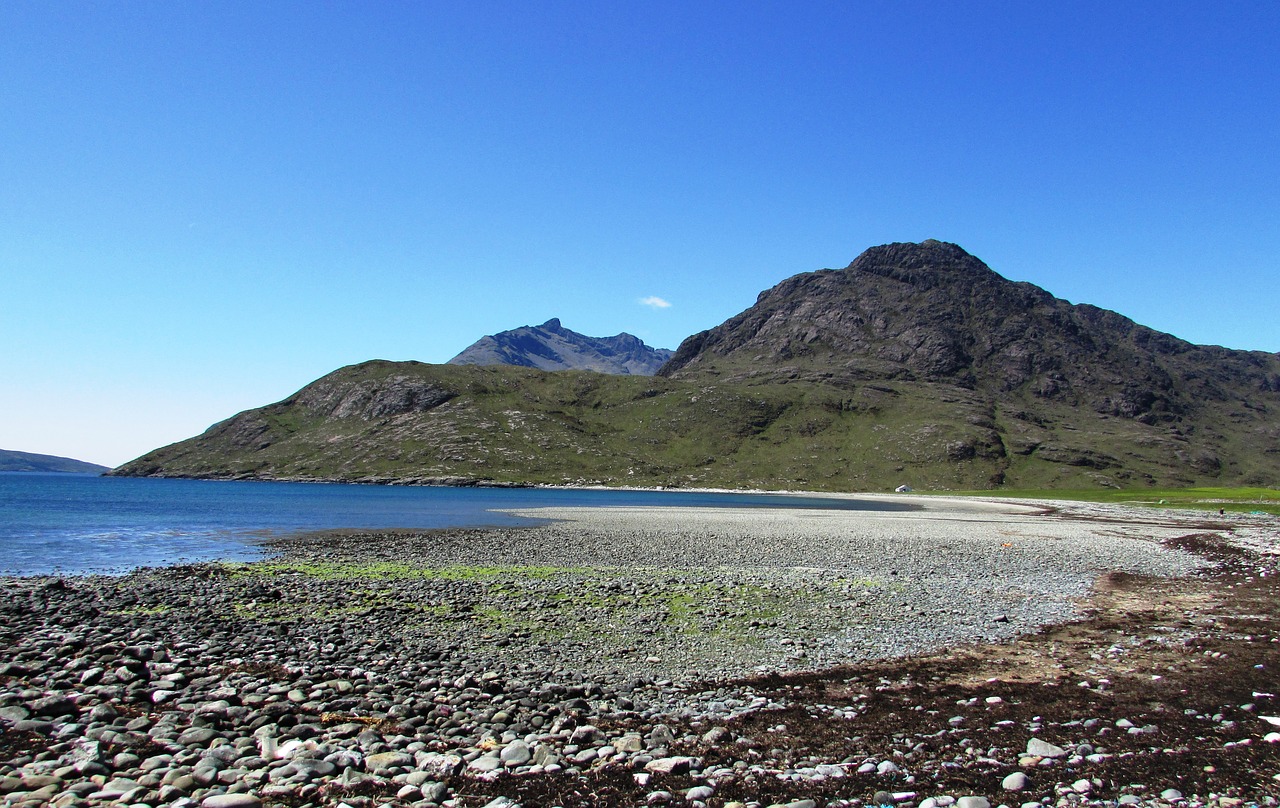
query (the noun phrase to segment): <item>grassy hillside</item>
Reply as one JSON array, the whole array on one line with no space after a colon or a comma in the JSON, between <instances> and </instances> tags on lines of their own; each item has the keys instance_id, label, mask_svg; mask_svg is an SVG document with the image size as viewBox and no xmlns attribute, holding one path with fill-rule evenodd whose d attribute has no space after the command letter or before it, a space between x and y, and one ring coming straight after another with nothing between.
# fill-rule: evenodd
<instances>
[{"instance_id":1,"label":"grassy hillside","mask_svg":"<svg viewBox=\"0 0 1280 808\"><path fill-rule=\"evenodd\" d=\"M746 374L728 382L616 376L580 371L546 372L507 366L458 366L374 361L337 370L282 402L242 413L187 441L157 450L116 470L119 474L413 483L467 482L846 490L884 490L905 483L921 489L1068 488L1260 484L1275 463L1261 446L1238 445L1220 436L1180 434L1177 430L1042 401L1034 415L1015 404L997 403L968 388L916 381L830 382L815 377L780 379L776 373L755 381Z\"/></svg>"}]
</instances>

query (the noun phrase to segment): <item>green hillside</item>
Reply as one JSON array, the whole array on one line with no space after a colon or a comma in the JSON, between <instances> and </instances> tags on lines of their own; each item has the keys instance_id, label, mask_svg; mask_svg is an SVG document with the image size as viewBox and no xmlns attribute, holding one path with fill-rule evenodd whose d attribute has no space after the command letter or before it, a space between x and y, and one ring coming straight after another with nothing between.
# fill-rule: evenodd
<instances>
[{"instance_id":1,"label":"green hillside","mask_svg":"<svg viewBox=\"0 0 1280 808\"><path fill-rule=\"evenodd\" d=\"M116 474L410 483L586 484L827 490L884 490L905 483L921 489L958 489L1259 484L1267 466L1261 450L1177 434L1168 428L1042 401L1035 416L958 386L917 381L825 382L808 379L721 382L603 375L584 371L547 372L509 366L460 366L374 361L337 370L281 402L240 414L191 439L152 452L116 470ZM1199 467L1187 460L1200 451L1231 460Z\"/></svg>"}]
</instances>

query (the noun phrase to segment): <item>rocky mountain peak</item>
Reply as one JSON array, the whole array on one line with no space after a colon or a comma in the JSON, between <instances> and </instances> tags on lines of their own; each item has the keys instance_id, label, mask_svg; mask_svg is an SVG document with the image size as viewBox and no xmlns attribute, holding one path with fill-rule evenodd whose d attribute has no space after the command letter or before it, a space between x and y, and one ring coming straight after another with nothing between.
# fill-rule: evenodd
<instances>
[{"instance_id":1,"label":"rocky mountain peak","mask_svg":"<svg viewBox=\"0 0 1280 808\"><path fill-rule=\"evenodd\" d=\"M1003 280L984 263L956 244L931 239L920 243L894 243L870 248L861 254L843 271L847 274L866 273L889 278L921 287L933 287L949 281L998 281Z\"/></svg>"},{"instance_id":2,"label":"rocky mountain peak","mask_svg":"<svg viewBox=\"0 0 1280 808\"><path fill-rule=\"evenodd\" d=\"M538 326L525 326L484 337L450 360L449 364L495 365L500 364L530 367L546 370L589 370L603 373L627 375L652 375L673 355L671 350L651 348L635 336L625 333L610 337L590 337L565 328L559 318L552 318Z\"/></svg>"},{"instance_id":3,"label":"rocky mountain peak","mask_svg":"<svg viewBox=\"0 0 1280 808\"><path fill-rule=\"evenodd\" d=\"M1173 422L1208 400L1226 401L1239 396L1232 388L1268 391L1277 370L1273 355L1192 345L1095 306L1070 304L1029 283L1008 281L954 243L928 241L918 244L888 244L868 249L843 270L821 270L793 276L760 295L756 305L716 327L687 339L660 373L673 378L712 377L734 379L816 379L844 386L875 379L945 383L1010 400L1048 400L1105 414L1154 422Z\"/></svg>"}]
</instances>

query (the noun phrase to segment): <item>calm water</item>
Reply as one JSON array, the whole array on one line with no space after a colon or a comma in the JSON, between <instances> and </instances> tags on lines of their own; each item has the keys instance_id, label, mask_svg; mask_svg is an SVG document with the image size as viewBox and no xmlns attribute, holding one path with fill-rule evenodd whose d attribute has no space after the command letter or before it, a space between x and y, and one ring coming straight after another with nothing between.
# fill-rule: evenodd
<instances>
[{"instance_id":1,"label":"calm water","mask_svg":"<svg viewBox=\"0 0 1280 808\"><path fill-rule=\"evenodd\" d=\"M252 560L265 554L258 544L264 538L322 529L430 528L479 526L516 526L536 521L505 515L492 509L556 506L671 505L848 508L864 510L897 510L911 507L901 504L770 495L632 491L399 487L357 485L116 478L74 474L0 473L0 574L119 572L138 567L211 559Z\"/></svg>"}]
</instances>

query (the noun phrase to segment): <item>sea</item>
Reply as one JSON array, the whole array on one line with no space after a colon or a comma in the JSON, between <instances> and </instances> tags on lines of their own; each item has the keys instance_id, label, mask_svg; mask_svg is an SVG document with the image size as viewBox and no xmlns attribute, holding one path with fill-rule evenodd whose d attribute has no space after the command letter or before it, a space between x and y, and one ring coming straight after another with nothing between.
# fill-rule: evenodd
<instances>
[{"instance_id":1,"label":"sea","mask_svg":"<svg viewBox=\"0 0 1280 808\"><path fill-rule=\"evenodd\" d=\"M415 529L522 526L545 521L503 513L504 509L631 506L748 507L824 508L877 511L913 509L902 503L801 495L605 489L442 487L105 477L91 474L2 472L0 476L0 576L120 574L136 568L214 560L251 561L269 556L264 540L329 529Z\"/></svg>"}]
</instances>

